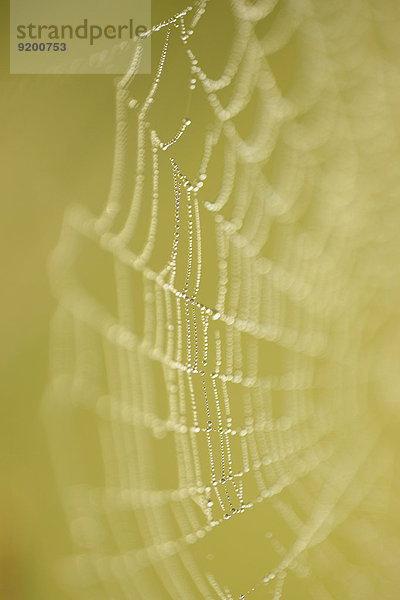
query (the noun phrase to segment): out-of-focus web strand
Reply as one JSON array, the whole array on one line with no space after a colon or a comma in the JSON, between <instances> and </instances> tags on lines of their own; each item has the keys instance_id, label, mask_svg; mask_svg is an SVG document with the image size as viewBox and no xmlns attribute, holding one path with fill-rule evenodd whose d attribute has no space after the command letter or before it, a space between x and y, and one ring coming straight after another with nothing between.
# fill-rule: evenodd
<instances>
[{"instance_id":1,"label":"out-of-focus web strand","mask_svg":"<svg viewBox=\"0 0 400 600\"><path fill-rule=\"evenodd\" d=\"M96 412L102 423L102 449L107 483L105 490L87 490L75 495L75 506L90 513L94 497L108 521L119 554L106 556L89 550L78 558L103 582L106 596L115 594L114 580L122 598L143 597L157 597L150 578L139 574L148 566L153 567L170 597L232 600L238 597L212 573L202 573L188 550L215 528L268 500L294 533L294 543L287 548L274 536L269 540L280 560L239 596L244 600L263 585L273 587L273 599L280 599L288 572L303 572L298 557L327 538L338 522L371 492L381 465L391 461L382 449L382 460L366 476L364 465L380 439L378 430L367 429L350 462L345 460L348 443L345 433L361 417L352 399L364 384L352 371L358 357L346 354L350 345L345 328L328 347L329 323L362 303L363 290L351 277L350 262L345 263L346 242L334 257L326 250L331 234L330 226L310 234L298 220L302 212L302 190L312 167L318 176L317 150L346 138L351 157L358 152L335 73L335 67L312 3L262 0L255 4L231 0L237 28L229 60L221 76L213 81L205 74L189 42L209 2L201 1L153 28L149 34L166 36L155 77L141 108L130 95L142 52L139 44L129 70L117 85L115 158L109 199L102 217L94 219L82 210L68 213L59 250L79 233L94 240L114 256L120 318L112 317L71 281L61 282L58 323L74 321L76 353L85 355L85 335L97 334L102 339L110 393L97 401ZM206 136L197 178L192 182L183 172L173 151L191 129L189 115L183 115L181 127L167 140L162 140L150 124L149 115L168 56L170 37L178 35L190 65L189 94L201 85L215 117L214 129ZM314 61L299 97L282 98L268 62L268 54L277 51L299 30ZM171 207L175 221L170 257L159 274L149 266L157 240L160 167L163 156L170 162L174 195ZM126 153L129 113L138 109L137 158L133 197L127 219L117 234L110 232L121 203L122 179L127 168ZM202 209L213 215L216 237L218 284L215 307L201 303L204 254L201 232ZM154 440L170 435L174 439L178 476L178 489L154 490L149 432ZM291 353L292 368L281 376L257 376L259 360L256 340L272 342ZM148 168L145 159L146 143L151 149L152 205L148 235L141 251L135 255L127 246L137 230ZM130 296L125 275L130 268L143 275L145 324L143 340L132 332ZM143 548L127 552L120 538L116 513L124 507L138 513L136 520ZM242 140L233 121L257 94L261 99L261 113L256 135ZM202 188L207 186L207 171L221 139L224 143L225 162L214 202L202 202ZM292 225L280 263L261 254L273 223ZM279 187L274 189L262 170L280 139L286 144L287 158ZM164 420L157 416L151 361L159 363L166 386L169 414ZM339 485L332 488L329 471L319 500L309 495L304 477L324 477L324 467L333 457ZM270 394L282 390L292 395L294 408L290 418L274 420ZM260 40L254 27L280 3L289 17ZM328 107L323 131L294 122L320 103ZM304 523L281 494L296 484L310 516ZM230 387L240 384L246 423L235 424L231 415ZM315 361L322 358L342 373L338 381L315 382ZM327 385L338 403L315 404L312 394ZM176 287L178 257L188 252L183 289ZM359 171L356 159L344 182L349 198ZM339 499L356 480L358 489L343 513ZM208 447L209 473L205 473L199 456L201 435ZM309 587L312 595L323 589L327 598L333 597L315 573ZM258 491L249 499L246 494L246 477L252 474ZM232 94L224 108L218 97L218 92L232 85ZM230 446L234 435L240 440L240 462ZM363 4L354 0L352 22L357 20ZM220 213L235 198L231 216ZM181 228L186 221L187 246L181 241ZM199 412L202 402L208 422L200 422ZM295 325L287 325L289 301ZM326 80L330 81L331 104L326 99ZM348 43L360 43L361 34ZM343 38L338 25L336 35Z\"/></svg>"}]
</instances>

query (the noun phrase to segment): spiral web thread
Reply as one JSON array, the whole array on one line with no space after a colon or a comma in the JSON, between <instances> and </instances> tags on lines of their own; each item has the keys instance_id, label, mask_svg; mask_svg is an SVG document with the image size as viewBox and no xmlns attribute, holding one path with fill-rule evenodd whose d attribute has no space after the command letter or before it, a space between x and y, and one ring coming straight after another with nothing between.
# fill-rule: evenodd
<instances>
[{"instance_id":1,"label":"spiral web thread","mask_svg":"<svg viewBox=\"0 0 400 600\"><path fill-rule=\"evenodd\" d=\"M235 598L395 598L398 546L385 521L394 493L395 448L386 435L385 403L376 408L370 384L376 379L365 338L372 339L393 310L378 301L380 291L392 293L397 268L395 251L397 120L390 98L398 82L390 61L391 48L379 48L377 29L389 39L395 10L391 4L310 2L306 0L233 0L222 7L234 17L232 48L223 73L215 80L206 74L192 44L213 2L200 1L152 29L153 53L160 46L158 66L142 100L135 98L135 75L145 39L137 46L130 70L117 84L115 157L110 194L104 212L97 218L80 206L68 211L53 262L53 282L60 301L53 323L48 401L51 433L58 439L66 429L68 468L56 463L71 530L79 551L67 564L68 580L83 598L200 598L228 600ZM154 126L152 116L173 43L187 64L186 93L205 102L213 121L197 119L203 135L190 138L198 114L182 114L180 127L166 139ZM109 310L79 281L73 268L82 239L103 250L113 263L116 311ZM83 415L95 432L93 450L102 483L76 475L85 459L75 446L89 440L83 429L74 441L69 428L74 414ZM293 85L283 93L270 61L295 38L298 55ZM243 137L237 120L257 101L252 132ZM132 201L124 214L123 189L125 173L134 173ZM135 161L128 160L131 123L136 127ZM207 177L215 158L219 175L218 186ZM165 235L160 209L174 219ZM199 160L191 153L194 147L202 149Z\"/></svg>"}]
</instances>

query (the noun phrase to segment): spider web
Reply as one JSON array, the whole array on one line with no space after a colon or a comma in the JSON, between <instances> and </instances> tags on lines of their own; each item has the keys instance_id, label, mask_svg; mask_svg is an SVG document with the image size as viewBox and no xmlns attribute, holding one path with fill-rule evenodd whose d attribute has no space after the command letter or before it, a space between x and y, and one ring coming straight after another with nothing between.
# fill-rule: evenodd
<instances>
[{"instance_id":1,"label":"spider web","mask_svg":"<svg viewBox=\"0 0 400 600\"><path fill-rule=\"evenodd\" d=\"M153 28L146 39L138 42L130 69L116 84L116 133L113 171L108 201L100 217L77 205L66 212L61 238L52 260L52 279L59 302L52 326L50 381L45 405L63 499L77 553L66 561L65 576L75 595L87 599L171 598L221 600L269 598L395 598L398 587L398 519L393 517L396 483L397 368L393 361L398 335L398 249L396 245L398 120L392 94L398 87L392 30L398 16L392 4L359 1L330 3L301 0L235 0L220 2L197 2ZM143 48L151 40L158 64L151 79L135 79ZM218 76L208 75L224 63ZM223 53L223 36L230 52Z\"/></svg>"}]
</instances>

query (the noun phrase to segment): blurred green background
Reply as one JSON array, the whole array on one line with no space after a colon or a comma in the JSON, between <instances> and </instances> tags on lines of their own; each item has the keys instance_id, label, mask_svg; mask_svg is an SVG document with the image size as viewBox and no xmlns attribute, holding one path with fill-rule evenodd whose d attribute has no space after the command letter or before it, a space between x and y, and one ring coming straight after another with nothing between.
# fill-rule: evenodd
<instances>
[{"instance_id":1,"label":"blurred green background","mask_svg":"<svg viewBox=\"0 0 400 600\"><path fill-rule=\"evenodd\" d=\"M63 591L57 586L54 574L55 559L69 553L71 548L61 499L56 487L51 456L40 411L41 402L48 377L47 369L50 320L56 305L51 293L47 269L48 257L58 241L65 208L72 203L87 206L97 215L104 205L110 182L113 154L115 93L112 76L29 76L9 75L8 52L8 6L3 3L1 11L0 100L1 127L0 150L2 196L0 226L1 230L2 286L0 317L2 340L0 358L1 414L0 457L0 600L64 600ZM217 51L230 25L227 21L215 22L209 37L205 59L215 75L226 59L230 44L225 44L221 56ZM182 0L154 0L152 4L153 23L157 23L188 3ZM293 74L288 66L294 50L290 49L270 61L279 74L281 89L288 88ZM163 110L162 106L158 115L162 129ZM345 211L339 212L345 222ZM178 115L182 108L174 106ZM399 214L396 205L392 214Z\"/></svg>"},{"instance_id":2,"label":"blurred green background","mask_svg":"<svg viewBox=\"0 0 400 600\"><path fill-rule=\"evenodd\" d=\"M0 363L1 398L0 555L0 597L5 600L62 598L62 591L55 587L52 571L53 558L66 551L66 529L60 500L57 495L48 446L39 408L47 377L48 343L49 324L54 305L49 286L47 267L48 256L58 240L64 208L73 200L93 203L93 198L101 206L109 182L113 133L113 85L110 76L20 76L8 74L8 7L2 2L0 110L2 116L1 155L2 188L1 219L2 292L0 316L2 337Z\"/></svg>"}]
</instances>

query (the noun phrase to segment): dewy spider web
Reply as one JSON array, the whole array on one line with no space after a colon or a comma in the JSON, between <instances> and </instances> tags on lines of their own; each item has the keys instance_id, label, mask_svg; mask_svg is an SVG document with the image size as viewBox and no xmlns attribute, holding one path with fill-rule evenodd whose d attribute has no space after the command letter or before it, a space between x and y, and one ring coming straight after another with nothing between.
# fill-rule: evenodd
<instances>
[{"instance_id":1,"label":"dewy spider web","mask_svg":"<svg viewBox=\"0 0 400 600\"><path fill-rule=\"evenodd\" d=\"M53 283L60 302L53 323L46 411L66 510L78 554L67 561L65 572L76 598L155 599L359 598L395 598L399 583L396 566L400 557L393 503L396 496L396 452L392 422L397 423L396 366L392 365L397 336L398 250L396 246L398 121L392 98L399 79L391 63L397 48L378 39L390 40L396 9L390 4L354 0L344 3L301 0L233 0L229 3L201 0L152 29L150 36L159 62L149 85L134 78L142 52L138 44L129 72L116 84L116 142L110 195L103 214L95 218L83 207L69 209L52 263ZM203 63L222 62L208 47L207 26L218 32L218 19L231 33L231 50L219 77L212 79Z\"/></svg>"}]
</instances>

